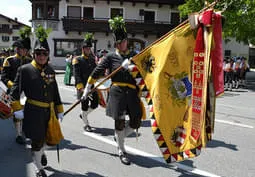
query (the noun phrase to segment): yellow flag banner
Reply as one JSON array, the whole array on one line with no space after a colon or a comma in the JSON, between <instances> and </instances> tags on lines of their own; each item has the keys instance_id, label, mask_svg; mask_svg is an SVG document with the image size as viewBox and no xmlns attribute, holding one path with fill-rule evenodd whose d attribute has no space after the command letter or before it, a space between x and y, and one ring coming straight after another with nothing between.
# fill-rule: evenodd
<instances>
[{"instance_id":1,"label":"yellow flag banner","mask_svg":"<svg viewBox=\"0 0 255 177\"><path fill-rule=\"evenodd\" d=\"M208 86L210 82L208 79L210 68L210 58L212 39L212 28L201 24L198 29L191 29L190 23L184 23L162 37L133 58L132 60L135 64L131 70L131 73L142 91L142 95L146 98L150 111L151 123L153 133L159 147L167 163L179 161L200 155L201 147L205 145L209 137L206 128L210 129L210 134L212 129L205 122L211 122L210 117L206 112L210 107L210 104L206 105L209 98ZM210 97L210 103L215 104L214 97ZM204 34L205 28L208 33ZM208 121L205 120L207 116Z\"/></svg>"}]
</instances>

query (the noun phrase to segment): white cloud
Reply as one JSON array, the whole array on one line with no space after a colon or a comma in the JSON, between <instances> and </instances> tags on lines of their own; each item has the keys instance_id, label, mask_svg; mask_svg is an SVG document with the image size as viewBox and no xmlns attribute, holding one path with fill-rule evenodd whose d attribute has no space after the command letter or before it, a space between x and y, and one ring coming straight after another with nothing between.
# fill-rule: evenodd
<instances>
[{"instance_id":1,"label":"white cloud","mask_svg":"<svg viewBox=\"0 0 255 177\"><path fill-rule=\"evenodd\" d=\"M24 2L24 3L20 1L19 3L10 2L10 0L9 1L8 1L3 2L3 4L1 3L0 9L0 13L4 15L13 19L16 17L18 18L18 21L31 26L31 23L29 21L32 17L32 12L31 3L27 0L26 1L28 2ZM23 1L25 0L21 0ZM12 0L11 1L14 1ZM9 5L8 3L9 2Z\"/></svg>"}]
</instances>

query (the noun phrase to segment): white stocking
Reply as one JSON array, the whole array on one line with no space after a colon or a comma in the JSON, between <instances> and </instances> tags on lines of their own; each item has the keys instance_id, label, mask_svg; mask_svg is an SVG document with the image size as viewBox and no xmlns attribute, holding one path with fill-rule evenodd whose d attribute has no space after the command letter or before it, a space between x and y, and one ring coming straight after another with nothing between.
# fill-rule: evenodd
<instances>
[{"instance_id":1,"label":"white stocking","mask_svg":"<svg viewBox=\"0 0 255 177\"><path fill-rule=\"evenodd\" d=\"M32 151L32 156L33 162L35 166L37 171L41 170L42 168L43 170L43 167L41 163L41 157L43 153L42 149L39 151Z\"/></svg>"},{"instance_id":2,"label":"white stocking","mask_svg":"<svg viewBox=\"0 0 255 177\"><path fill-rule=\"evenodd\" d=\"M115 130L116 141L118 146L119 155L123 154L123 152L126 152L124 146L125 131L124 130L118 131L120 130Z\"/></svg>"}]
</instances>

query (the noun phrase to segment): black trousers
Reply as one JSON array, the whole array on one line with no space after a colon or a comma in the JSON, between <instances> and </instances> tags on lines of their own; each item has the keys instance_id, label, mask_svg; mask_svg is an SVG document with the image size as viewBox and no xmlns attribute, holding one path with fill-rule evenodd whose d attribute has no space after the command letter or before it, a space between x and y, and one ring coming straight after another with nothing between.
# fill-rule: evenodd
<instances>
[{"instance_id":1,"label":"black trousers","mask_svg":"<svg viewBox=\"0 0 255 177\"><path fill-rule=\"evenodd\" d=\"M82 111L87 111L89 107L93 109L97 108L99 103L99 98L97 93L96 91L94 92L90 95L88 97L86 100L81 101L81 107ZM80 99L82 97L83 93L84 92L77 91L77 98Z\"/></svg>"}]
</instances>

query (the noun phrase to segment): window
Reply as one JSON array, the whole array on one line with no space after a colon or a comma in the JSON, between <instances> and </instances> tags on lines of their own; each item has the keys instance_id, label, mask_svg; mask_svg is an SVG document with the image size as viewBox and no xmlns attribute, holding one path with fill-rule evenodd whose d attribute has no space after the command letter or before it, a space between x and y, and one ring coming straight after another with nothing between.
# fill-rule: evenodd
<instances>
[{"instance_id":1,"label":"window","mask_svg":"<svg viewBox=\"0 0 255 177\"><path fill-rule=\"evenodd\" d=\"M2 41L4 42L8 42L9 40L9 36L2 36Z\"/></svg>"},{"instance_id":2,"label":"window","mask_svg":"<svg viewBox=\"0 0 255 177\"><path fill-rule=\"evenodd\" d=\"M230 58L231 54L231 50L226 50L224 51L225 55L224 53L225 57L229 56Z\"/></svg>"},{"instance_id":3,"label":"window","mask_svg":"<svg viewBox=\"0 0 255 177\"><path fill-rule=\"evenodd\" d=\"M56 12L55 7L50 5L49 7L48 5L48 11L47 12L48 18L56 18L56 15L55 10Z\"/></svg>"},{"instance_id":4,"label":"window","mask_svg":"<svg viewBox=\"0 0 255 177\"><path fill-rule=\"evenodd\" d=\"M81 48L83 40L81 39L54 39L54 56L59 57L64 57L68 54L77 55L81 55Z\"/></svg>"},{"instance_id":5,"label":"window","mask_svg":"<svg viewBox=\"0 0 255 177\"><path fill-rule=\"evenodd\" d=\"M84 7L83 12L83 18L88 19L93 19L94 17L94 11L93 7Z\"/></svg>"},{"instance_id":6,"label":"window","mask_svg":"<svg viewBox=\"0 0 255 177\"><path fill-rule=\"evenodd\" d=\"M17 41L19 38L19 36L13 36L12 39L12 41Z\"/></svg>"},{"instance_id":7,"label":"window","mask_svg":"<svg viewBox=\"0 0 255 177\"><path fill-rule=\"evenodd\" d=\"M36 18L39 19L43 18L43 7L41 6L37 6L36 11Z\"/></svg>"},{"instance_id":8,"label":"window","mask_svg":"<svg viewBox=\"0 0 255 177\"><path fill-rule=\"evenodd\" d=\"M12 28L15 29L19 29L20 27L20 25L12 25Z\"/></svg>"},{"instance_id":9,"label":"window","mask_svg":"<svg viewBox=\"0 0 255 177\"><path fill-rule=\"evenodd\" d=\"M110 16L111 14L111 18L113 18L117 16L122 16L123 18L123 9L121 8L111 8L110 14L111 12Z\"/></svg>"},{"instance_id":10,"label":"window","mask_svg":"<svg viewBox=\"0 0 255 177\"><path fill-rule=\"evenodd\" d=\"M10 27L10 25L8 24L2 24L2 29L9 29Z\"/></svg>"},{"instance_id":11,"label":"window","mask_svg":"<svg viewBox=\"0 0 255 177\"><path fill-rule=\"evenodd\" d=\"M153 11L144 11L144 22L147 23L154 23L155 21L155 12Z\"/></svg>"},{"instance_id":12,"label":"window","mask_svg":"<svg viewBox=\"0 0 255 177\"><path fill-rule=\"evenodd\" d=\"M67 9L67 16L69 17L80 18L81 16L81 7L75 6L68 6Z\"/></svg>"},{"instance_id":13,"label":"window","mask_svg":"<svg viewBox=\"0 0 255 177\"><path fill-rule=\"evenodd\" d=\"M176 25L178 25L180 22L180 16L178 12L172 12L171 15L170 23Z\"/></svg>"}]
</instances>

